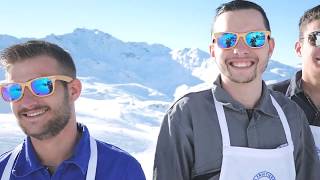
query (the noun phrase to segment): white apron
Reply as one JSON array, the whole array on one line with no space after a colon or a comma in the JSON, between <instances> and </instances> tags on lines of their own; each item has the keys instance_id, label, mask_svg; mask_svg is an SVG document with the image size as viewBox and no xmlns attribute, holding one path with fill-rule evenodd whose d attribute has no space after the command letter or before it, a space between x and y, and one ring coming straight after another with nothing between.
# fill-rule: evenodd
<instances>
[{"instance_id":1,"label":"white apron","mask_svg":"<svg viewBox=\"0 0 320 180\"><path fill-rule=\"evenodd\" d=\"M94 138L90 137L90 157L87 171L86 180L91 180L95 179L96 170L97 164L97 146L96 142ZM14 149L7 163L2 175L1 180L10 180L10 177L12 173L12 169L14 164L14 162L17 156L21 150L22 148L22 144L20 144Z\"/></svg>"},{"instance_id":2,"label":"white apron","mask_svg":"<svg viewBox=\"0 0 320 180\"><path fill-rule=\"evenodd\" d=\"M278 113L280 117L285 133L288 144L286 146L275 149L258 149L243 147L236 147L230 145L230 138L224 111L222 103L217 101L213 95L219 122L222 135L223 149L223 156L220 176L220 180L295 180L296 175L295 170L294 158L293 154L294 146L292 141L290 129L286 118L281 108L274 98L270 94L272 102Z\"/></svg>"},{"instance_id":3,"label":"white apron","mask_svg":"<svg viewBox=\"0 0 320 180\"><path fill-rule=\"evenodd\" d=\"M320 158L320 127L316 126L310 125L311 132L312 132L316 148L317 153L319 158Z\"/></svg>"}]
</instances>

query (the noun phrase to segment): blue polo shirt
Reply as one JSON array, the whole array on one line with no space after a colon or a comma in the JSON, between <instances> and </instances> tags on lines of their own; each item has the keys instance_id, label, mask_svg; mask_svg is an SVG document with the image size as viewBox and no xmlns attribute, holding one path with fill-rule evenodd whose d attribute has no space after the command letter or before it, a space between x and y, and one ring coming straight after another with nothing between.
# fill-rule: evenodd
<instances>
[{"instance_id":1,"label":"blue polo shirt","mask_svg":"<svg viewBox=\"0 0 320 180\"><path fill-rule=\"evenodd\" d=\"M85 180L90 154L90 135L86 126L78 124L78 129L83 133L78 143L72 156L60 164L53 175L51 175L45 166L41 165L39 160L31 143L30 137L27 137L24 141L22 149L15 161L10 179L11 180ZM96 180L145 180L145 177L141 167L137 160L122 150L112 145L97 140L98 162L97 160ZM8 160L11 154L11 151L0 155L0 174L2 175Z\"/></svg>"}]
</instances>

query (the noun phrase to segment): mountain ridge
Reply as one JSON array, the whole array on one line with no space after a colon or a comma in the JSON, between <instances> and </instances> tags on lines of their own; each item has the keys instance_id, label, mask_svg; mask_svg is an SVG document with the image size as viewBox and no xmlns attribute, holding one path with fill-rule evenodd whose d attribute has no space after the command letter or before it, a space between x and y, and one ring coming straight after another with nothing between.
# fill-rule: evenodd
<instances>
[{"instance_id":1,"label":"mountain ridge","mask_svg":"<svg viewBox=\"0 0 320 180\"><path fill-rule=\"evenodd\" d=\"M173 100L177 89L182 86L186 89L205 83L209 86L215 79L219 71L214 62L208 53L196 48L172 49L160 44L150 44L143 42L125 42L116 38L109 34L96 29L92 30L80 28L76 28L73 32L60 35L51 34L40 39L58 44L69 52L72 56L77 67L79 77L88 78L92 81L107 84L125 84L136 83L135 89L142 92L152 91L156 94L161 94L161 98L166 101ZM283 80L289 78L297 69L274 60L270 60L263 77L268 82L273 82ZM0 50L16 43L21 43L35 38L18 38L8 35L0 35ZM4 74L2 68L0 71L0 79L4 79ZM9 109L2 107L6 113ZM154 97L146 96L147 100ZM133 86L126 86L126 88L133 88ZM148 87L150 90L143 89ZM132 91L123 91L129 93ZM136 88L143 88L139 90Z\"/></svg>"}]
</instances>

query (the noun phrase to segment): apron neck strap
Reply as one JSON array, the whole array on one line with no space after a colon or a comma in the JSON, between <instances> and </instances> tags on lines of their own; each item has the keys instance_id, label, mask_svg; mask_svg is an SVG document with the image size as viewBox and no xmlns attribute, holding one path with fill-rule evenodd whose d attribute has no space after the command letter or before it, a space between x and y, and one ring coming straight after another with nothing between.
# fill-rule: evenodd
<instances>
[{"instance_id":1,"label":"apron neck strap","mask_svg":"<svg viewBox=\"0 0 320 180\"><path fill-rule=\"evenodd\" d=\"M97 164L97 147L96 140L90 136L90 157L87 170L86 180L95 179L96 170Z\"/></svg>"},{"instance_id":2,"label":"apron neck strap","mask_svg":"<svg viewBox=\"0 0 320 180\"><path fill-rule=\"evenodd\" d=\"M222 138L223 147L229 147L230 145L230 138L225 115L222 103L217 101L215 97L213 95L216 111L220 127Z\"/></svg>"},{"instance_id":3,"label":"apron neck strap","mask_svg":"<svg viewBox=\"0 0 320 180\"><path fill-rule=\"evenodd\" d=\"M294 147L291 134L290 128L286 117L282 109L275 99L274 99L272 95L270 94L271 99L274 106L277 111L283 126L285 133L288 145L289 146Z\"/></svg>"}]
</instances>

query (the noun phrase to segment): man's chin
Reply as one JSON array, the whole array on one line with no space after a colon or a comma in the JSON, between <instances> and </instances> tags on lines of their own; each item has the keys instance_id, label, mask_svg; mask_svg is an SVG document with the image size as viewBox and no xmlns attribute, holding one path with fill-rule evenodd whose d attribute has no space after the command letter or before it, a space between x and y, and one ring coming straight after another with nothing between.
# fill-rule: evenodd
<instances>
[{"instance_id":1,"label":"man's chin","mask_svg":"<svg viewBox=\"0 0 320 180\"><path fill-rule=\"evenodd\" d=\"M235 83L239 83L244 84L249 83L255 80L256 76L245 77L237 76L239 77L232 76L228 78L230 79L230 80Z\"/></svg>"},{"instance_id":2,"label":"man's chin","mask_svg":"<svg viewBox=\"0 0 320 180\"><path fill-rule=\"evenodd\" d=\"M41 140L46 140L51 138L55 136L54 135L48 132L32 132L24 130L24 133L28 136L34 139Z\"/></svg>"},{"instance_id":3,"label":"man's chin","mask_svg":"<svg viewBox=\"0 0 320 180\"><path fill-rule=\"evenodd\" d=\"M52 138L53 136L44 135L36 134L29 134L31 135L27 135L33 138L34 139L36 139L40 141L46 140Z\"/></svg>"}]
</instances>

